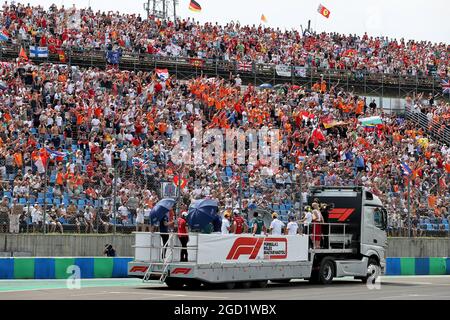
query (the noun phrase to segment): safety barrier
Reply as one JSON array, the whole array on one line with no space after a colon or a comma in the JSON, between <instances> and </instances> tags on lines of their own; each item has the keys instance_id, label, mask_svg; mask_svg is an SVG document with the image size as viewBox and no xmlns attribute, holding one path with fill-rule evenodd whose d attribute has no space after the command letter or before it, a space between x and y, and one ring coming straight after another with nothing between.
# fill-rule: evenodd
<instances>
[{"instance_id":1,"label":"safety barrier","mask_svg":"<svg viewBox=\"0 0 450 320\"><path fill-rule=\"evenodd\" d=\"M124 257L74 257L54 258L50 257L36 258L21 258L16 257L12 258L0 258L0 279L66 279L71 276L75 266L79 267L80 273L80 278L84 279L95 278L123 278L127 277L128 262L132 261L134 258Z\"/></svg>"},{"instance_id":2,"label":"safety barrier","mask_svg":"<svg viewBox=\"0 0 450 320\"><path fill-rule=\"evenodd\" d=\"M403 257L399 258L386 258L386 275L400 275L404 276L411 275L450 275L450 258L448 257L438 258L440 257L420 258L414 258Z\"/></svg>"},{"instance_id":3,"label":"safety barrier","mask_svg":"<svg viewBox=\"0 0 450 320\"><path fill-rule=\"evenodd\" d=\"M96 278L127 278L127 265L134 258L124 257L117 258L95 257L55 258L19 258L0 258L0 279L66 279L71 276L73 268L67 269L72 266L78 266L80 269L80 277L83 279ZM400 275L404 276L413 275L450 275L450 258L446 257L441 258L437 257L425 258L386 258L386 275Z\"/></svg>"}]
</instances>

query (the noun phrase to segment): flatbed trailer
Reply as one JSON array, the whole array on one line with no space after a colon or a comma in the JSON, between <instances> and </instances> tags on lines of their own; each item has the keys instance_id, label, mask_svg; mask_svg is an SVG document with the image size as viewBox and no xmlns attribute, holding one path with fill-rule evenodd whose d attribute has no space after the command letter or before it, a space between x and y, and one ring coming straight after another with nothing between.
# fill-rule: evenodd
<instances>
[{"instance_id":1,"label":"flatbed trailer","mask_svg":"<svg viewBox=\"0 0 450 320\"><path fill-rule=\"evenodd\" d=\"M313 198L337 201L347 197L347 201L342 201L335 210L330 213L326 223L321 223L322 229L321 235L325 240L320 248L314 248L315 228L309 227L307 234L286 236L273 235L255 236L249 234L231 235L190 233L187 247L188 261L180 262L180 256L182 248L177 234L171 233L167 242L163 247L160 233L135 232L135 260L129 263L128 276L141 278L145 281L158 280L175 289L186 287L193 288L203 285L212 286L221 286L231 289L237 285L241 287L265 287L269 280L273 282L288 282L293 279L307 279L314 283L328 284L332 282L333 278L351 276L364 282L373 281L384 272L386 238L383 226L378 220L385 221L385 211L376 197L361 188L356 187L352 189L335 187L312 191ZM381 208L375 216L374 212L375 208ZM348 210L353 210L351 215Z\"/></svg>"}]
</instances>

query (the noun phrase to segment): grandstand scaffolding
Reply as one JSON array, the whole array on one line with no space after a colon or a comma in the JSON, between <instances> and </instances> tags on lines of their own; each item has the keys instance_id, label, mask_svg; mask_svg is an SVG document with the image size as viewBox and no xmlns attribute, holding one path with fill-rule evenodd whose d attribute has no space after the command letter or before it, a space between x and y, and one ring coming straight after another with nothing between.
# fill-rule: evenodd
<instances>
[{"instance_id":1,"label":"grandstand scaffolding","mask_svg":"<svg viewBox=\"0 0 450 320\"><path fill-rule=\"evenodd\" d=\"M176 0L148 0L144 5L144 9L147 13L147 17L153 16L160 19L165 20L173 16L173 21L176 21L176 17L177 7L180 1Z\"/></svg>"}]
</instances>

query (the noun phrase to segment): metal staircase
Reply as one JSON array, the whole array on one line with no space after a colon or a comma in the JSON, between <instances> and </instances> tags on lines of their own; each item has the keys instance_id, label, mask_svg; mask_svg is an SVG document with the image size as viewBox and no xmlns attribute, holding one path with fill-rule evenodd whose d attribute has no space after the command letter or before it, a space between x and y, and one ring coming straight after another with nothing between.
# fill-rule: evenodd
<instances>
[{"instance_id":1,"label":"metal staircase","mask_svg":"<svg viewBox=\"0 0 450 320\"><path fill-rule=\"evenodd\" d=\"M173 241L174 234L170 234L168 240L165 245L161 248L163 253L165 251L165 255L162 263L155 262L157 263L151 263L148 268L143 278L143 283L151 281L151 277L154 275L160 275L160 277L158 281L162 283L163 282L165 281L168 275L169 267L171 261L172 263L173 255L173 248L174 247L169 244ZM163 270L157 270L153 271L153 266L162 266L161 269Z\"/></svg>"}]
</instances>

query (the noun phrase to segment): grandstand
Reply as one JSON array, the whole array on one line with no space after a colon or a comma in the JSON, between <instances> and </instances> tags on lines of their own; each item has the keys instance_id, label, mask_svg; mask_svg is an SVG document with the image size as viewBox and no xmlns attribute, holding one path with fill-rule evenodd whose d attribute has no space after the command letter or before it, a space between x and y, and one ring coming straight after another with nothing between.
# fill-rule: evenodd
<instances>
[{"instance_id":1,"label":"grandstand","mask_svg":"<svg viewBox=\"0 0 450 320\"><path fill-rule=\"evenodd\" d=\"M320 185L363 185L382 198L389 210L390 235L404 236L410 224L416 236L448 236L450 207L450 108L448 102L439 95L441 80L449 76L449 45L424 42L389 40L383 37L353 36L326 33L303 36L297 32L283 32L261 27L201 25L190 20L164 21L152 18L144 20L135 16L97 13L84 9L80 11L81 27L73 30L57 26L58 17L70 16L72 11L55 8L47 10L19 5L4 6L0 19L9 40L2 44L0 79L0 111L2 116L0 134L0 168L2 175L1 191L4 198L0 213L20 211L20 232L57 232L60 225L65 232L130 232L136 229L136 212L146 214L163 197L161 183L174 181L174 176L180 175L188 181L179 200L179 209L187 208L192 200L205 197L218 199L222 209L239 208L248 216L258 207L279 213L280 219L286 222L291 215L302 216L302 193L308 187ZM259 129L269 126L280 129L282 137L280 171L268 174L264 163L242 167L237 165L177 166L170 157L174 130L182 128L192 132L195 120L202 120L204 128L246 128ZM367 100L365 96L391 93L406 98L406 107L400 114L386 114L383 109ZM48 57L19 57L22 49L29 53L29 46L48 47ZM363 126L359 120L374 116L382 122L374 126ZM121 61L111 61L106 52L122 51ZM158 77L157 68L167 68L171 76L167 79ZM412 168L410 177L405 176L401 165L406 162ZM96 30L97 25L114 25L114 29ZM139 198L137 209L129 198ZM107 41L96 36L109 33ZM303 169L299 171L300 158L304 158ZM10 231L5 223L2 232ZM408 178L412 186L408 193ZM280 65L288 67L280 72Z\"/></svg>"}]
</instances>

